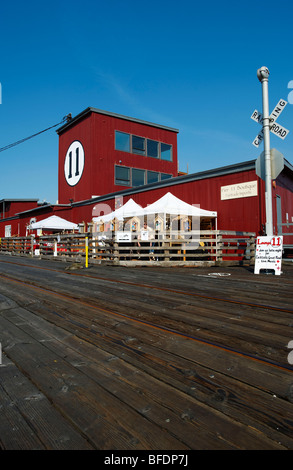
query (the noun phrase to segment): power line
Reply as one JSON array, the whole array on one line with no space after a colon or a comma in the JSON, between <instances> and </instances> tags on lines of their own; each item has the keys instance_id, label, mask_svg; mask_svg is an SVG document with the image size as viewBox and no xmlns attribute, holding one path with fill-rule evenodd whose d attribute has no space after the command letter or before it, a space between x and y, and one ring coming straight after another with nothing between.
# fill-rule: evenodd
<instances>
[{"instance_id":1,"label":"power line","mask_svg":"<svg viewBox=\"0 0 293 470\"><path fill-rule=\"evenodd\" d=\"M20 144L28 140L45 132L53 128L58 126L66 121L67 122L69 122L72 118L71 114L69 114L64 117L63 117L62 121L41 131L30 136L10 144L4 147L0 148L0 152L4 151L15 146Z\"/></svg>"}]
</instances>

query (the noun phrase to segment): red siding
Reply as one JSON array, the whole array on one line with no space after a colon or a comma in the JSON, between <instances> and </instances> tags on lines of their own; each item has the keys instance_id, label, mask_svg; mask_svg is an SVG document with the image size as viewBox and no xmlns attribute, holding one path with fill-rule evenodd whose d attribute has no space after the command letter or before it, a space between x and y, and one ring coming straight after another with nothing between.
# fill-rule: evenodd
<instances>
[{"instance_id":1,"label":"red siding","mask_svg":"<svg viewBox=\"0 0 293 470\"><path fill-rule=\"evenodd\" d=\"M59 138L59 154L58 177L58 203L61 204L65 203L68 204L70 200L77 201L83 200L91 197L92 174L91 169L91 159L88 159L85 164L82 176L79 183L75 186L68 185L64 175L64 164L67 151L71 143L76 140L81 142L86 156L91 155L92 149L91 139L92 137L92 122L90 116L87 116L61 135Z\"/></svg>"},{"instance_id":2,"label":"red siding","mask_svg":"<svg viewBox=\"0 0 293 470\"><path fill-rule=\"evenodd\" d=\"M273 205L274 227L274 233L289 233L293 233L293 226L288 225L283 225L281 231L278 230L277 219L277 197L280 197L281 205L281 221L283 224L288 223L293 223L293 197L292 178L292 174L282 172L277 179L272 191L273 199ZM284 236L284 243L292 245L293 243L293 236Z\"/></svg>"},{"instance_id":3,"label":"red siding","mask_svg":"<svg viewBox=\"0 0 293 470\"><path fill-rule=\"evenodd\" d=\"M166 188L162 188L149 191L140 192L131 196L135 201L143 206L150 204L162 196L169 191L179 198L190 204L200 205L202 209L214 211L218 211L218 228L228 230L250 231L261 232L262 214L259 196L226 200L221 201L221 186L230 185L245 182L258 180L259 189L258 195L262 189L262 183L256 176L254 171L245 171L239 173L231 174L173 185ZM124 202L128 201L129 197L122 201Z\"/></svg>"},{"instance_id":4,"label":"red siding","mask_svg":"<svg viewBox=\"0 0 293 470\"><path fill-rule=\"evenodd\" d=\"M114 164L135 168L152 170L170 174L177 177L177 133L166 129L107 115L93 112L73 125L59 135L59 156L58 203L69 203L71 199L78 201L89 199L93 196L97 196L125 189L127 187L115 185L114 176ZM166 143L171 144L173 148L173 158L172 162L165 161L158 159L119 151L115 150L115 130L133 134ZM85 157L84 171L80 180L75 186L69 186L64 176L64 164L66 153L71 143L76 140L80 141L84 147Z\"/></svg>"},{"instance_id":5,"label":"red siding","mask_svg":"<svg viewBox=\"0 0 293 470\"><path fill-rule=\"evenodd\" d=\"M37 200L35 201L19 201L15 200L15 201L4 200L4 202L1 202L0 215L1 218L5 217L5 218L14 216L16 214L20 212L26 211L34 208L37 207ZM3 205L4 207L4 214L3 211Z\"/></svg>"},{"instance_id":6,"label":"red siding","mask_svg":"<svg viewBox=\"0 0 293 470\"><path fill-rule=\"evenodd\" d=\"M177 177L177 130L102 112L90 108L58 131L59 135L58 204L68 204L73 200L73 205L40 207L33 211L16 216L20 212L29 210L37 207L37 201L22 201L6 202L5 220L0 220L0 236L4 237L6 225L11 225L11 234L22 236L26 235L26 229L32 217L41 220L54 213L72 222L88 224L96 216L115 208L115 194L121 198L124 204L130 197L143 206L153 202L169 191L187 203L199 205L204 209L218 212L218 228L223 230L252 231L259 235L263 234L266 219L265 202L265 182L257 177L254 168L254 163L248 162L199 174L191 175L176 180L176 185L172 180L164 182L164 187L149 189L138 187L123 197L119 194L129 188L115 185L114 174L114 164L171 174ZM170 144L173 149L173 158L172 162L115 150L115 130ZM273 186L273 210L275 233L277 228L277 212L276 208L277 196L281 197L282 213L282 222L293 223L293 174L291 165L287 165L285 169L279 176ZM70 186L65 179L64 170L64 163L67 150L73 141L81 141L85 154L85 163L81 178L75 186ZM240 197L235 199L221 200L221 187L230 185L243 183L257 180L258 196ZM102 202L90 201L93 196L104 196ZM288 226L288 231L293 232L292 228Z\"/></svg>"},{"instance_id":7,"label":"red siding","mask_svg":"<svg viewBox=\"0 0 293 470\"><path fill-rule=\"evenodd\" d=\"M191 204L199 204L201 208L218 212L218 229L242 231L253 231L258 235L262 234L263 226L265 222L265 183L257 177L254 170L247 170L234 173L228 173L224 175L214 176L192 181L180 182L180 184L169 184L164 187L150 190L140 188L123 197L117 192L122 204L131 198L143 206L152 203L169 191L181 199ZM58 206L41 207L37 210L24 214L17 218L0 221L0 235L4 237L5 225L12 225L12 235L25 236L26 226L32 217L36 217L38 221L54 214L76 223L88 223L92 221L92 217L113 210L115 206L115 197L110 197L100 202L94 201L86 205L62 207ZM291 172L283 172L276 181L276 186L273 190L274 225L276 226L276 195L280 195L282 202L282 221L286 223L286 214L288 213L289 223L293 219L293 181ZM221 200L221 186L251 181L258 181L258 195L254 196L227 200Z\"/></svg>"}]
</instances>

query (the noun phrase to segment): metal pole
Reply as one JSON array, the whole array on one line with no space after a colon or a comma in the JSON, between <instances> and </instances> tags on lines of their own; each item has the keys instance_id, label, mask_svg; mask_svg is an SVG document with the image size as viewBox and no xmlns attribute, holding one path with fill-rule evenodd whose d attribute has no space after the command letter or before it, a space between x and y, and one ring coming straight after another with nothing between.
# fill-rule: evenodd
<instances>
[{"instance_id":1,"label":"metal pole","mask_svg":"<svg viewBox=\"0 0 293 470\"><path fill-rule=\"evenodd\" d=\"M85 246L86 258L85 267L88 268L88 237L86 237L85 240Z\"/></svg>"},{"instance_id":2,"label":"metal pole","mask_svg":"<svg viewBox=\"0 0 293 470\"><path fill-rule=\"evenodd\" d=\"M259 79L262 85L263 118L264 149L265 165L265 193L266 215L266 236L273 236L273 226L272 203L272 193L271 170L271 165L270 142L270 128L269 107L268 88L268 84L269 70L265 67L261 67L257 72L258 79Z\"/></svg>"}]
</instances>

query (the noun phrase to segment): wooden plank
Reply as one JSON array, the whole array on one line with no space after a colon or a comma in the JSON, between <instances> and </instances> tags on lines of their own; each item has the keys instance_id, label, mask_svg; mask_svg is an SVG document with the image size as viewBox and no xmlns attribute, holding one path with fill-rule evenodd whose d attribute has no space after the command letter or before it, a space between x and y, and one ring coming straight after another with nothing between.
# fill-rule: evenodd
<instances>
[{"instance_id":1,"label":"wooden plank","mask_svg":"<svg viewBox=\"0 0 293 470\"><path fill-rule=\"evenodd\" d=\"M264 436L255 436L253 432L249 441L250 430L242 430L236 422L223 422L223 415L214 416L215 413L197 402L191 397L173 392L166 384L156 381L149 376L144 380L139 389L142 373L137 369L132 373L134 382L130 385L136 390L131 393L128 378L126 388L121 382L121 378L125 376L125 367L129 370L129 366L124 363L114 361L114 368L109 376L100 366L102 361L113 365L113 357L106 354L101 362L101 351L94 362L92 358L96 356L96 348L87 353L87 358L80 363L79 356L73 355L67 348L66 358L70 357L70 361L85 371L101 385L111 391L122 400L126 398L128 403L137 408L142 413L147 413L147 417L161 423L169 423L166 427L175 435L184 431L184 440L188 442L188 435L194 440L194 432L198 437L193 444L194 448L217 448L217 443L222 449L226 446L233 446L232 436L236 433L238 441L242 432L244 432L246 445L250 448L266 446L268 445ZM215 426L217 422L218 436L212 437L210 428ZM56 352L56 344L51 341L46 344ZM145 406L145 398L141 401L141 396L145 397L151 394L152 400L148 399ZM64 356L64 346L59 342L59 348ZM189 426L194 426L197 422L198 429L189 430ZM72 344L73 336L67 337L67 341ZM80 340L76 339L75 342L80 350ZM181 419L177 418L172 410L176 410ZM160 408L154 401L159 401ZM162 415L162 405L165 409ZM85 346L83 346L83 356L85 350ZM182 408L177 404L184 404ZM202 421L198 418L203 415ZM162 396L161 402L158 397ZM221 435L221 441L218 440Z\"/></svg>"},{"instance_id":2,"label":"wooden plank","mask_svg":"<svg viewBox=\"0 0 293 470\"><path fill-rule=\"evenodd\" d=\"M182 424L173 418L174 410L182 417L186 410L196 409L195 416L198 421L198 399L221 411L225 408L227 415L236 418L236 422L248 422L247 417L254 420L254 425L259 426L267 412L263 404L263 395L259 390L252 387L247 387L236 381L230 380L225 376L219 375L214 386L212 381L203 377L208 374L208 370L197 366L196 373L190 369L192 363L187 363L184 370L183 360L178 361L176 369L182 368L183 375L179 378L181 385L180 389L185 394L178 394L174 388L170 389L166 372L170 367L171 360L175 369L176 358L169 356L164 369L162 368L157 377L143 372L141 368L137 368L127 362L100 349L95 349L87 342L81 342L74 337L69 337L66 341L76 351L82 351L83 356L94 358L99 364L99 380L101 380L101 373L105 375L111 374L119 384L115 388L116 392L122 399L129 396L129 387L133 387L138 394L147 398L149 404L143 411L147 412L149 420L151 416L155 419L161 415L160 408L154 407L154 403L167 408L168 412L166 422L173 424L173 430L175 434L181 431ZM211 435L207 436L204 429L212 425L205 407L200 407L204 413L204 418L197 433L196 444L193 440L193 446L198 445L202 448L211 443ZM283 401L277 401L271 398L271 420L274 413L276 422L280 419L280 414L286 417L287 406L281 411L279 407L283 407ZM279 425L284 429L283 443L292 446L292 428L285 422ZM264 425L263 428L271 438L279 439L279 434ZM92 359L91 364L81 364L82 368L86 367L92 374L96 372ZM247 403L244 407L245 399L246 394L254 405ZM185 424L183 435L186 437L189 432ZM230 422L224 425L224 429L232 428ZM212 441L213 448L217 447L218 442ZM207 393L212 397L207 401ZM127 388L121 386L123 381ZM235 410L231 412L234 403ZM230 443L235 442L230 437ZM245 413L240 412L245 408ZM253 446L258 445L255 441ZM223 448L223 441L220 447Z\"/></svg>"},{"instance_id":3,"label":"wooden plank","mask_svg":"<svg viewBox=\"0 0 293 470\"><path fill-rule=\"evenodd\" d=\"M259 321L255 318L255 310L250 307L242 307L240 312L234 304L228 306L214 302L210 305L201 306L202 300L197 298L188 299L187 303L183 296L175 293L172 297L172 301L164 294L154 291L147 295L147 302L144 298L144 289L139 290L133 286L128 286L127 296L119 295L113 301L113 295L108 289L99 287L98 294L100 307L105 307L116 312L127 313L135 318L138 314L140 319L151 322L155 321L159 324L164 323L169 327L208 340L213 340L221 344L221 336L223 344L232 347L241 346L243 352L252 352L252 348L256 355L259 349L259 355L271 359L286 361L287 357L286 346L289 340L288 333L291 318L289 314L284 314L284 327L273 322L270 325L270 318L265 310L258 314ZM118 287L119 292L123 293L124 285ZM196 307L196 315L193 314Z\"/></svg>"},{"instance_id":4,"label":"wooden plank","mask_svg":"<svg viewBox=\"0 0 293 470\"><path fill-rule=\"evenodd\" d=\"M18 369L14 363L10 361L4 356L3 364L0 367L1 384L0 387L1 403L0 440L3 448L15 450L17 449L24 450L48 449L65 450L89 450L93 448L63 417L52 405L42 392Z\"/></svg>"},{"instance_id":5,"label":"wooden plank","mask_svg":"<svg viewBox=\"0 0 293 470\"><path fill-rule=\"evenodd\" d=\"M108 334L104 328L102 335L103 341L107 343L107 338L109 334L111 335L112 340L110 343L112 348L115 343L114 340L115 335L108 332ZM273 389L275 385L271 374L271 370L269 368L268 373L268 379L267 381ZM135 342L131 341L131 343L125 342L125 347L124 351L129 351L129 345L131 344L132 350L135 349ZM91 329L91 333L85 333L85 337L88 339L95 336L93 326ZM246 370L245 380L248 384L251 379L250 375L252 371L251 370L249 375L249 370ZM136 326L135 332L132 333L137 336L132 336L132 338L137 338L136 343L138 340L138 330ZM145 346L144 346L143 350L141 346L139 348L140 360L142 359L143 355L142 351L144 350ZM123 343L118 339L118 348L123 349ZM198 353L194 349L193 354L197 357L196 361L198 364ZM121 327L124 327L124 321L119 324L119 330L121 330ZM209 355L206 351L202 356L206 359ZM215 370L215 366L217 369L217 366L211 364L210 367L211 370ZM182 361L183 352L180 348L180 358ZM276 379L276 383L281 382L279 375ZM160 349L163 349L161 344L162 340L160 334ZM224 367L223 373L230 374L230 372L227 372ZM256 386L260 386L260 382L256 381ZM101 333L101 324L98 329L99 333ZM128 329L127 329L128 334L132 332ZM75 326L79 323L75 322ZM224 360L220 362L226 363ZM235 368L233 367L230 369L232 370ZM240 381L241 379L241 373L240 375ZM82 320L84 323L85 319ZM83 311L84 316L85 311ZM248 406L249 400L247 404ZM117 331L117 324L116 329ZM99 342L100 344L100 337ZM109 346L109 339L108 344ZM164 350L164 345L163 348ZM199 361L202 362L204 361ZM252 376L253 378L253 373Z\"/></svg>"},{"instance_id":6,"label":"wooden plank","mask_svg":"<svg viewBox=\"0 0 293 470\"><path fill-rule=\"evenodd\" d=\"M101 440L103 446L111 442L130 449L126 435L140 440L132 448L154 446L155 436L184 444L186 448L292 448L292 426L289 417L292 413L292 371L247 355L251 348L268 359L274 347L278 355L273 356L285 364L287 351L281 343L290 337L291 310L276 313L261 307L229 303L207 297L225 295L227 300L239 299L245 302L247 295L244 285L250 288L250 301L266 302L285 309L292 299L292 278L284 276L282 280L248 276L237 270L232 282L195 275L190 270L154 269L124 270L98 267L89 278L84 271L76 276L43 270L27 270L22 263L11 275L28 275L29 282L38 283L69 295L74 292L74 298L58 296L19 285L13 292L13 299L31 310L15 308L15 304L4 301L0 319L5 338L7 351L39 388L62 412L94 446L92 430L86 428L83 420L90 415L89 409L100 411L107 429ZM10 280L1 282L0 292L9 293ZM112 426L118 420L120 428L114 438ZM81 409L75 410L72 401L76 395ZM192 331L197 332L198 338L183 337ZM221 345L209 344L207 339L217 339ZM224 347L229 343L237 347L234 352ZM138 437L134 431L134 426L143 427ZM103 402L97 404L96 389ZM63 403L69 389L69 403ZM200 434L193 444L191 436ZM176 335L167 329L171 327L177 330ZM282 299L273 295L280 290ZM127 416L132 423L123 424Z\"/></svg>"},{"instance_id":7,"label":"wooden plank","mask_svg":"<svg viewBox=\"0 0 293 470\"><path fill-rule=\"evenodd\" d=\"M72 366L46 347L44 343L38 342L2 317L1 326L4 330L4 340L15 343L7 348L10 357L15 360L38 387L62 412L80 431L82 435L87 435L90 442L98 449L146 449L150 447L158 450L163 448L178 449L189 449L167 432L155 432L153 427L147 419L132 410L128 405L122 407L119 399L104 390L100 385Z\"/></svg>"},{"instance_id":8,"label":"wooden plank","mask_svg":"<svg viewBox=\"0 0 293 470\"><path fill-rule=\"evenodd\" d=\"M43 450L45 447L38 437L33 431L27 421L24 417L21 410L13 400L12 398L5 389L5 382L4 372L5 368L9 368L11 370L17 370L13 363L7 359L5 355L2 356L3 362L0 368L0 375L1 379L0 386L0 409L1 413L0 426L0 449L4 450Z\"/></svg>"}]
</instances>

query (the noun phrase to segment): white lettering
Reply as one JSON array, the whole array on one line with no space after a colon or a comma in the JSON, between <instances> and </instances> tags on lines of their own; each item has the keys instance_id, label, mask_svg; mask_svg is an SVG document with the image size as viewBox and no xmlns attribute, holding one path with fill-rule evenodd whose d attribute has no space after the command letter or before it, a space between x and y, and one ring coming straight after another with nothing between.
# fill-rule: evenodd
<instances>
[{"instance_id":1,"label":"white lettering","mask_svg":"<svg viewBox=\"0 0 293 470\"><path fill-rule=\"evenodd\" d=\"M176 455L178 454L173 454L169 455L165 454L158 454L156 455L149 455L148 461L149 465L159 464L163 465L167 465L171 463L172 465L177 464L185 466L189 465L188 464L188 459L187 455L182 454Z\"/></svg>"},{"instance_id":2,"label":"white lettering","mask_svg":"<svg viewBox=\"0 0 293 470\"><path fill-rule=\"evenodd\" d=\"M122 457L116 456L113 454L111 454L111 457L106 457L104 461L104 464L107 465L128 465L132 467L134 467L136 466L138 461L138 457Z\"/></svg>"}]
</instances>

